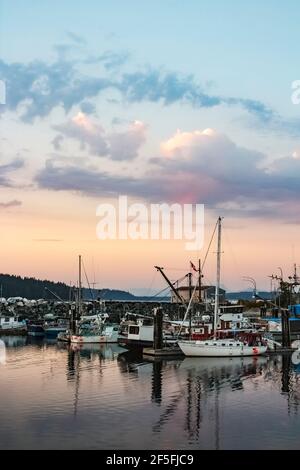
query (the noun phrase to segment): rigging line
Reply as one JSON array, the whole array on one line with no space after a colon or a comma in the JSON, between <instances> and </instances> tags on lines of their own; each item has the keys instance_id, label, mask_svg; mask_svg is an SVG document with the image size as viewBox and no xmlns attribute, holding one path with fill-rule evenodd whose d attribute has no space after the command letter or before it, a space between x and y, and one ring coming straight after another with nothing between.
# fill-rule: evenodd
<instances>
[{"instance_id":1,"label":"rigging line","mask_svg":"<svg viewBox=\"0 0 300 470\"><path fill-rule=\"evenodd\" d=\"M149 296L150 292L152 289L154 282L155 279L157 275L157 271L155 271L152 277L152 278L149 288L147 290L147 296Z\"/></svg>"},{"instance_id":2,"label":"rigging line","mask_svg":"<svg viewBox=\"0 0 300 470\"><path fill-rule=\"evenodd\" d=\"M153 296L150 297L150 299L153 299L157 297L164 292L170 289L170 287L168 286L166 287L162 290ZM176 280L175 284L177 282Z\"/></svg>"},{"instance_id":3,"label":"rigging line","mask_svg":"<svg viewBox=\"0 0 300 470\"><path fill-rule=\"evenodd\" d=\"M180 328L178 334L178 338L180 334L185 321L186 321L189 311L190 311L194 296L196 292L198 285L197 287L197 283L196 283L191 297L188 305L186 311L184 318L180 326Z\"/></svg>"},{"instance_id":4,"label":"rigging line","mask_svg":"<svg viewBox=\"0 0 300 470\"><path fill-rule=\"evenodd\" d=\"M166 291L171 288L168 286L165 288L164 289L153 296L150 297L150 299L153 299L157 297L165 291ZM174 286L178 283L185 279L187 276L186 274L185 276L179 279L172 283L173 287Z\"/></svg>"},{"instance_id":5,"label":"rigging line","mask_svg":"<svg viewBox=\"0 0 300 470\"><path fill-rule=\"evenodd\" d=\"M202 265L202 271L204 267L210 250L214 237L218 224L218 220L217 222L214 229L209 245L205 256L204 261Z\"/></svg>"},{"instance_id":6,"label":"rigging line","mask_svg":"<svg viewBox=\"0 0 300 470\"><path fill-rule=\"evenodd\" d=\"M188 274L184 275L186 276L183 276L177 280L173 281L173 286L175 286L175 284L180 283L188 277Z\"/></svg>"},{"instance_id":7,"label":"rigging line","mask_svg":"<svg viewBox=\"0 0 300 470\"><path fill-rule=\"evenodd\" d=\"M90 286L90 285L86 271L85 266L83 261L82 259L82 263L85 276L88 286L92 299L92 300L96 300L94 298L94 294Z\"/></svg>"},{"instance_id":8,"label":"rigging line","mask_svg":"<svg viewBox=\"0 0 300 470\"><path fill-rule=\"evenodd\" d=\"M163 293L169 289L170 289L169 286L165 288L156 294L148 298L151 300L154 299L159 296Z\"/></svg>"},{"instance_id":9,"label":"rigging line","mask_svg":"<svg viewBox=\"0 0 300 470\"><path fill-rule=\"evenodd\" d=\"M242 276L240 266L236 258L235 254L233 250L232 244L228 234L228 230L225 224L223 224L224 232L226 241L230 251L232 258L237 270L238 274L241 279Z\"/></svg>"},{"instance_id":10,"label":"rigging line","mask_svg":"<svg viewBox=\"0 0 300 470\"><path fill-rule=\"evenodd\" d=\"M213 281L209 278L206 276L204 278L203 276L204 285L211 286L213 286Z\"/></svg>"},{"instance_id":11,"label":"rigging line","mask_svg":"<svg viewBox=\"0 0 300 470\"><path fill-rule=\"evenodd\" d=\"M180 334L185 321L186 321L189 311L190 311L194 296L196 292L197 288L197 283L195 283L195 285L192 295L188 304L184 318L180 326L180 327L178 334L178 338ZM219 220L216 223L211 239L208 247L206 255L204 261L203 266L205 265L208 254L214 237L216 230L218 226Z\"/></svg>"},{"instance_id":12,"label":"rigging line","mask_svg":"<svg viewBox=\"0 0 300 470\"><path fill-rule=\"evenodd\" d=\"M177 272L181 271L184 272L182 271L186 271L186 269L174 268L165 267L165 269L167 269L169 271L179 271Z\"/></svg>"}]
</instances>

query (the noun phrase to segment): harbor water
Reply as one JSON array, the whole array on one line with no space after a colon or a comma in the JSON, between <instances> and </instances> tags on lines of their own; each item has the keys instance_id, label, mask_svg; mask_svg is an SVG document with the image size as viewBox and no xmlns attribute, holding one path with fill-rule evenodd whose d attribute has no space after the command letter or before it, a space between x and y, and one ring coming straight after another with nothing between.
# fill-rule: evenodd
<instances>
[{"instance_id":1,"label":"harbor water","mask_svg":"<svg viewBox=\"0 0 300 470\"><path fill-rule=\"evenodd\" d=\"M171 361L154 360L127 352L116 345L88 345L81 347L24 337L3 337L1 349L0 372L0 449L166 449L171 450L222 449L299 449L300 423L300 369L292 360L290 355L278 355L256 358L215 358L175 359Z\"/></svg>"}]
</instances>

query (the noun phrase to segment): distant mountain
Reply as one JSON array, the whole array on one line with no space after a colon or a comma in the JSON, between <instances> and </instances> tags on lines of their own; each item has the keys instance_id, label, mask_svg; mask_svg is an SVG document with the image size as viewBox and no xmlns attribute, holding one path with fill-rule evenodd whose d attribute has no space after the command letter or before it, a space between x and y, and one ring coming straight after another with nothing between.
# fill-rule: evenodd
<instances>
[{"instance_id":1,"label":"distant mountain","mask_svg":"<svg viewBox=\"0 0 300 470\"><path fill-rule=\"evenodd\" d=\"M87 288L83 289L83 297L86 299L93 299L108 300L129 301L133 301L137 298L134 295L129 292L124 291L120 290L108 289L98 289L100 290L86 289Z\"/></svg>"},{"instance_id":2,"label":"distant mountain","mask_svg":"<svg viewBox=\"0 0 300 470\"><path fill-rule=\"evenodd\" d=\"M140 296L134 295L129 292L120 290L110 289L103 289L92 291L88 289L84 289L83 295L85 299L93 299L91 298L103 300L126 301L145 301L151 302L149 301L164 302L168 302L172 299L170 297Z\"/></svg>"},{"instance_id":3,"label":"distant mountain","mask_svg":"<svg viewBox=\"0 0 300 470\"><path fill-rule=\"evenodd\" d=\"M248 301L254 300L253 295L253 291L239 291L241 292L226 293L226 299L230 301L237 300L250 300ZM269 292L264 291L262 292L258 292L258 296L261 298L266 300L270 300L272 296L273 295Z\"/></svg>"},{"instance_id":4,"label":"distant mountain","mask_svg":"<svg viewBox=\"0 0 300 470\"><path fill-rule=\"evenodd\" d=\"M0 298L2 296L6 298L13 297L21 297L34 300L38 299L55 300L55 294L63 300L69 300L70 296L70 287L64 283L38 279L5 274L0 274ZM136 296L126 291L111 289L91 289L83 288L83 298L89 300L94 299L122 301L148 301L153 299L150 297ZM152 300L160 301L169 301L169 297L160 298L156 298Z\"/></svg>"},{"instance_id":5,"label":"distant mountain","mask_svg":"<svg viewBox=\"0 0 300 470\"><path fill-rule=\"evenodd\" d=\"M17 276L5 274L0 274L0 286L2 286L2 296L7 298L10 297L24 297L30 299L43 299L55 300L55 296L50 291L54 293L64 300L70 299L70 287L64 283L60 282L54 282L47 280L41 280L33 278ZM166 302L170 301L170 297L161 297L138 295L134 295L129 292L121 290L107 288L98 290L83 288L83 297L86 299L94 299L122 301L149 301ZM253 291L241 291L239 292L231 292L226 294L227 300L253 300ZM268 292L259 292L259 296L265 299L270 299L272 295Z\"/></svg>"}]
</instances>

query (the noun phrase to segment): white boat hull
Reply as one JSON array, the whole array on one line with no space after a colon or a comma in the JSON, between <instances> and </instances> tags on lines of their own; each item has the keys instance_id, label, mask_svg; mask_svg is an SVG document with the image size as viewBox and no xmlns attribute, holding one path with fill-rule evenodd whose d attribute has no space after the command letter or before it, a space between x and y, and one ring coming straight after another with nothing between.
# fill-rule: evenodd
<instances>
[{"instance_id":1,"label":"white boat hull","mask_svg":"<svg viewBox=\"0 0 300 470\"><path fill-rule=\"evenodd\" d=\"M71 343L82 344L92 344L96 343L99 344L116 343L118 342L118 338L114 337L115 336L101 335L85 335L72 335L70 339Z\"/></svg>"},{"instance_id":2,"label":"white boat hull","mask_svg":"<svg viewBox=\"0 0 300 470\"><path fill-rule=\"evenodd\" d=\"M195 341L182 341L178 343L178 344L185 356L190 357L233 357L258 356L264 354L267 350L267 346L251 346L238 343L213 342Z\"/></svg>"}]
</instances>

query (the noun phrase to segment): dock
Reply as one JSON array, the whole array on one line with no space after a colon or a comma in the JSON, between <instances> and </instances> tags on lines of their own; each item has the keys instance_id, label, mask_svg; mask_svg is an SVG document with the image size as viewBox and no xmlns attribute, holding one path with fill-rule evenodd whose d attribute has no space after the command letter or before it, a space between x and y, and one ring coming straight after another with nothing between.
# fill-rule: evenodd
<instances>
[{"instance_id":1,"label":"dock","mask_svg":"<svg viewBox=\"0 0 300 470\"><path fill-rule=\"evenodd\" d=\"M297 349L289 348L277 347L279 348L273 349L268 349L266 353L266 355L286 354L291 354L298 350Z\"/></svg>"},{"instance_id":2,"label":"dock","mask_svg":"<svg viewBox=\"0 0 300 470\"><path fill-rule=\"evenodd\" d=\"M143 355L159 358L172 358L183 357L184 355L178 346L173 348L168 347L166 348L159 349L149 348L144 348L143 351Z\"/></svg>"}]
</instances>

